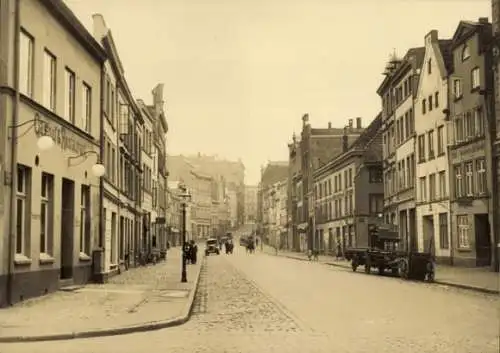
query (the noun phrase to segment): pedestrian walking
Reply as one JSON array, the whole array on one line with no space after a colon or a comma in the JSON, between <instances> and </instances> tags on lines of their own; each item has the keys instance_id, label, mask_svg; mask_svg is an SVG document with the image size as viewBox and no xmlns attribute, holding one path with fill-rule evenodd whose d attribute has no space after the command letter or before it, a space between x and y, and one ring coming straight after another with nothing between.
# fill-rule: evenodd
<instances>
[{"instance_id":1,"label":"pedestrian walking","mask_svg":"<svg viewBox=\"0 0 500 353\"><path fill-rule=\"evenodd\" d=\"M191 240L191 258L191 262L192 264L196 264L197 262L197 255L198 249L197 245L194 240Z\"/></svg>"}]
</instances>

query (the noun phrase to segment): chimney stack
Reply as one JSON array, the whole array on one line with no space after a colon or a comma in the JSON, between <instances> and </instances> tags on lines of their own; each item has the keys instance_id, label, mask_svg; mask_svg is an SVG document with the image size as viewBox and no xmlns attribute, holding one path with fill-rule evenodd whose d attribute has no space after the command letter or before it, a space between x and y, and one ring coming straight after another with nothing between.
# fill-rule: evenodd
<instances>
[{"instance_id":1,"label":"chimney stack","mask_svg":"<svg viewBox=\"0 0 500 353\"><path fill-rule=\"evenodd\" d=\"M362 127L362 119L361 117L357 117L356 120L356 127L357 129L361 129Z\"/></svg>"},{"instance_id":2,"label":"chimney stack","mask_svg":"<svg viewBox=\"0 0 500 353\"><path fill-rule=\"evenodd\" d=\"M330 122L328 122L328 129L331 129L332 127L332 123Z\"/></svg>"},{"instance_id":3,"label":"chimney stack","mask_svg":"<svg viewBox=\"0 0 500 353\"><path fill-rule=\"evenodd\" d=\"M349 119L348 121L348 125L351 130L353 127L353 119Z\"/></svg>"},{"instance_id":4,"label":"chimney stack","mask_svg":"<svg viewBox=\"0 0 500 353\"><path fill-rule=\"evenodd\" d=\"M479 23L484 24L488 24L489 22L489 21L488 17L480 17L478 20Z\"/></svg>"},{"instance_id":5,"label":"chimney stack","mask_svg":"<svg viewBox=\"0 0 500 353\"><path fill-rule=\"evenodd\" d=\"M348 148L348 142L347 127L344 127L344 132L342 138L342 153L343 153L347 152Z\"/></svg>"}]
</instances>

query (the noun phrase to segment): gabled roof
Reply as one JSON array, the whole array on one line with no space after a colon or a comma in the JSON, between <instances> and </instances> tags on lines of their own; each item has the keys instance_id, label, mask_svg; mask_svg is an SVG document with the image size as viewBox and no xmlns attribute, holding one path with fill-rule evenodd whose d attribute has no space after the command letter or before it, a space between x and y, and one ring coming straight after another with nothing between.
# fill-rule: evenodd
<instances>
[{"instance_id":1,"label":"gabled roof","mask_svg":"<svg viewBox=\"0 0 500 353\"><path fill-rule=\"evenodd\" d=\"M453 67L453 57L452 46L453 40L449 39L445 40L439 40L439 46L444 63L447 73L451 72Z\"/></svg>"},{"instance_id":2,"label":"gabled roof","mask_svg":"<svg viewBox=\"0 0 500 353\"><path fill-rule=\"evenodd\" d=\"M348 151L351 150L357 150L361 149L363 150L367 148L380 131L382 124L382 113L380 112L365 130L351 146Z\"/></svg>"},{"instance_id":3,"label":"gabled roof","mask_svg":"<svg viewBox=\"0 0 500 353\"><path fill-rule=\"evenodd\" d=\"M362 155L368 151L372 154L377 155L377 150L381 149L381 144L382 112L379 112L376 117L357 139L353 143L346 152L340 154L324 165L314 171L314 175L320 175L334 167L339 163L352 155Z\"/></svg>"},{"instance_id":4,"label":"gabled roof","mask_svg":"<svg viewBox=\"0 0 500 353\"><path fill-rule=\"evenodd\" d=\"M452 49L453 49L460 45L469 38L475 33L479 31L481 27L486 26L491 27L491 23L489 23L487 18L479 18L478 22L471 21L467 21L463 20L459 22L452 39Z\"/></svg>"},{"instance_id":5,"label":"gabled roof","mask_svg":"<svg viewBox=\"0 0 500 353\"><path fill-rule=\"evenodd\" d=\"M288 177L288 162L269 162L262 172L261 177L261 186L264 187L268 186L285 179Z\"/></svg>"}]
</instances>

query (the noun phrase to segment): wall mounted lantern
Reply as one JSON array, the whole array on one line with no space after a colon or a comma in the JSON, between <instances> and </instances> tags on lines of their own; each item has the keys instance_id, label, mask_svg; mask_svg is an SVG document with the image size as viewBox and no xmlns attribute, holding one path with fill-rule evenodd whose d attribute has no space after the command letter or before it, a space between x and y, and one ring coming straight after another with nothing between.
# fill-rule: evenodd
<instances>
[{"instance_id":1,"label":"wall mounted lantern","mask_svg":"<svg viewBox=\"0 0 500 353\"><path fill-rule=\"evenodd\" d=\"M104 165L100 163L96 163L91 167L92 173L95 176L100 178L101 177L105 175L106 171L106 169ZM80 155L68 157L68 167L74 166L79 164L81 163L73 164L72 165L72 160L78 159L83 157L87 158L86 157L91 154L95 154L99 159L99 153L91 150L92 151L87 151L80 154Z\"/></svg>"}]
</instances>

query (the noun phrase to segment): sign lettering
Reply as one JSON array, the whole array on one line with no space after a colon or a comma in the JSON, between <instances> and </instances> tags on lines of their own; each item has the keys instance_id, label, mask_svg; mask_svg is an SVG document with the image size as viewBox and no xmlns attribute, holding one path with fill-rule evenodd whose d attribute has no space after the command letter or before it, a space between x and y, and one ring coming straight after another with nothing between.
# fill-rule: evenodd
<instances>
[{"instance_id":1,"label":"sign lettering","mask_svg":"<svg viewBox=\"0 0 500 353\"><path fill-rule=\"evenodd\" d=\"M49 136L53 139L54 143L60 146L62 150L69 150L74 152L77 154L83 154L91 148L88 144L77 140L81 139L63 126L45 121L41 120L39 115L37 112L35 115L35 122L34 126L35 130L35 133L38 137L43 136Z\"/></svg>"}]
</instances>

